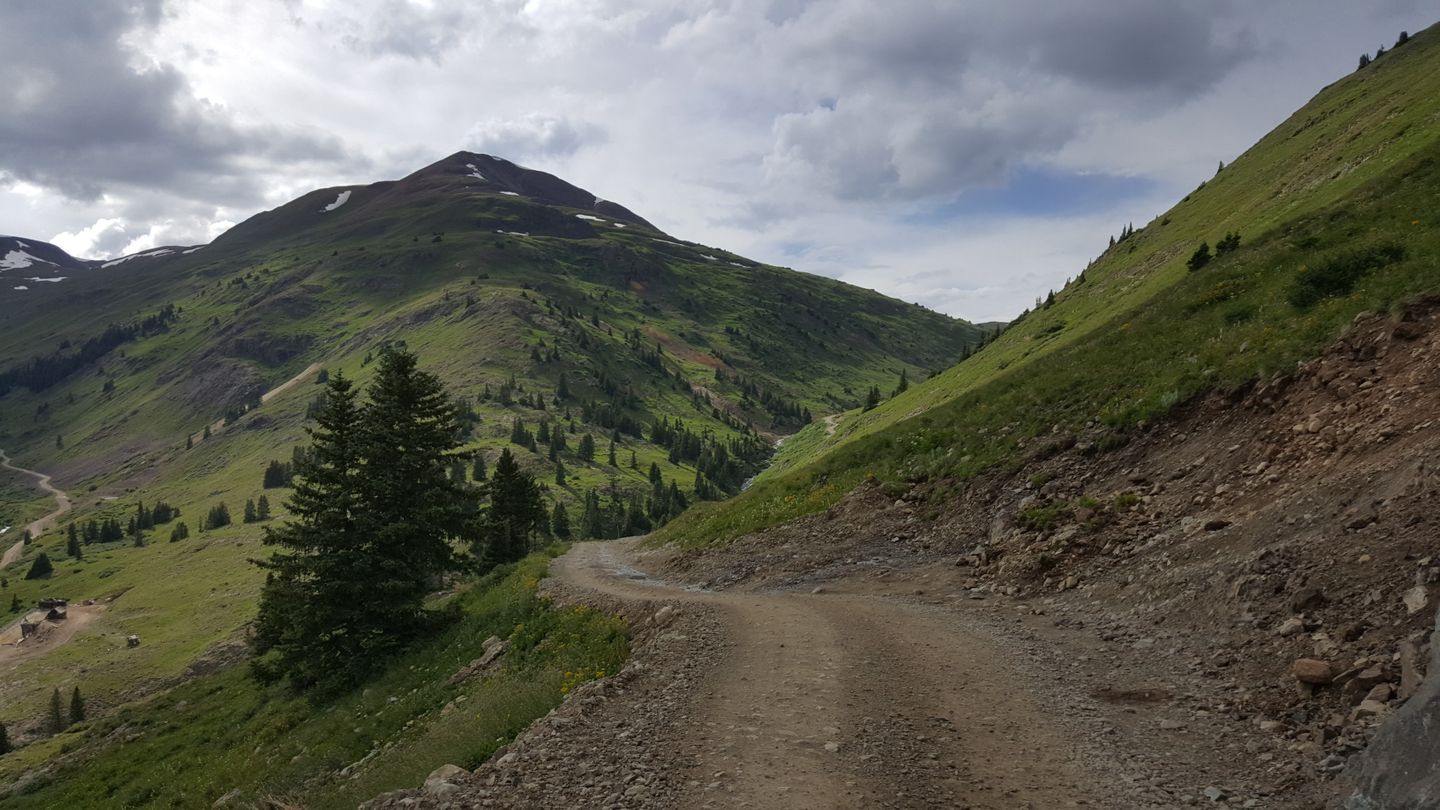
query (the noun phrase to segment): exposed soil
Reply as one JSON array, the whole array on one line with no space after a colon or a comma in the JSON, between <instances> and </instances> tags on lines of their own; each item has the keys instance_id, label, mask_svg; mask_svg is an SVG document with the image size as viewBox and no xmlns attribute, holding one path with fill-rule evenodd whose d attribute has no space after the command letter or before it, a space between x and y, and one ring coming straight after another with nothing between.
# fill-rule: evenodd
<instances>
[{"instance_id":1,"label":"exposed soil","mask_svg":"<svg viewBox=\"0 0 1440 810\"><path fill-rule=\"evenodd\" d=\"M0 671L25 659L42 655L62 646L100 617L110 605L107 601L88 605L69 605L66 619L58 622L44 621L39 623L39 632L35 635L22 640L19 621L0 632Z\"/></svg>"}]
</instances>

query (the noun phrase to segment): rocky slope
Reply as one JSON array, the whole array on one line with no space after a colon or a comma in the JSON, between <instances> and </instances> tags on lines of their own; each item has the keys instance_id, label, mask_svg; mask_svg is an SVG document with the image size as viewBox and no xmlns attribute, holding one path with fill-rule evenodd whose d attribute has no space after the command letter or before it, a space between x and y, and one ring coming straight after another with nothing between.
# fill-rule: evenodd
<instances>
[{"instance_id":1,"label":"rocky slope","mask_svg":"<svg viewBox=\"0 0 1440 810\"><path fill-rule=\"evenodd\" d=\"M1135 652L1162 659L1171 686L1163 700L1195 718L1232 720L1226 737L1254 756L1277 795L1302 808L1314 796L1334 798L1332 780L1422 683L1440 572L1433 520L1440 491L1440 422L1440 301L1425 298L1392 316L1363 316L1324 357L1227 398L1212 395L1185 407L1122 448L1106 452L1086 440L1031 443L1025 463L966 482L941 506L922 489L888 495L868 485L826 513L743 538L725 548L683 554L672 565L676 574L712 584L793 585L878 567L943 566L947 582L974 592L1042 601L1062 622L1100 640L1115 656ZM1116 678L1134 678L1116 659Z\"/></svg>"}]
</instances>

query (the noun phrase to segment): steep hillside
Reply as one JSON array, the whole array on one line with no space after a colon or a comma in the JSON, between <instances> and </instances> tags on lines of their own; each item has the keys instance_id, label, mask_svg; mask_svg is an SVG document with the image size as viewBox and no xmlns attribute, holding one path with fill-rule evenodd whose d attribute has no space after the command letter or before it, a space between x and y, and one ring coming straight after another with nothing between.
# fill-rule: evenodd
<instances>
[{"instance_id":1,"label":"steep hillside","mask_svg":"<svg viewBox=\"0 0 1440 810\"><path fill-rule=\"evenodd\" d=\"M830 506L869 474L900 491L922 482L961 481L998 463L1011 463L1040 445L1069 440L1109 449L1124 443L1130 432L1205 391L1238 388L1286 371L1328 346L1358 312L1384 310L1407 297L1439 286L1440 232L1432 212L1440 150L1440 39L1432 28L1337 82L1165 214L1114 244L1043 307L1022 317L982 351L939 376L865 412L854 411L810 427L787 444L758 484L722 509L699 509L663 535L691 544L726 539ZM1231 233L1240 235L1239 246L1192 272L1186 265L1202 243L1211 249Z\"/></svg>"},{"instance_id":2,"label":"steep hillside","mask_svg":"<svg viewBox=\"0 0 1440 810\"><path fill-rule=\"evenodd\" d=\"M466 418L466 448L490 466L505 446L545 485L547 505L565 507L574 537L640 532L694 502L735 492L767 461L772 443L816 417L859 404L869 386L892 386L903 370L913 380L952 363L978 339L975 327L878 294L669 237L629 210L552 177L489 156L460 153L395 182L317 191L237 226L208 246L159 248L108 262L81 262L35 240L6 241L7 279L65 267L64 281L0 285L7 326L0 334L0 446L22 467L47 473L74 498L74 507L5 569L0 599L27 608L48 596L94 601L90 627L69 641L0 649L11 676L0 687L0 719L21 744L42 739L46 696L81 685L98 714L181 678L195 659L230 661L237 648L222 643L253 617L261 525L241 523L244 505L265 495L273 520L285 517L284 465L307 440L304 430L322 376L341 372L365 382L380 347L403 344L443 379ZM0 490L0 526L18 526L47 509L19 477ZM81 544L81 559L68 555L66 533L112 520L124 537ZM160 501L180 511L179 516L135 537L123 529ZM44 760L44 746L0 760L0 780ZM206 513L223 503L236 524L201 532ZM48 578L22 578L42 553L55 563ZM272 462L279 468L280 486L264 487ZM186 523L190 538L168 543L177 524ZM478 469L469 464L453 472L471 481Z\"/></svg>"}]
</instances>

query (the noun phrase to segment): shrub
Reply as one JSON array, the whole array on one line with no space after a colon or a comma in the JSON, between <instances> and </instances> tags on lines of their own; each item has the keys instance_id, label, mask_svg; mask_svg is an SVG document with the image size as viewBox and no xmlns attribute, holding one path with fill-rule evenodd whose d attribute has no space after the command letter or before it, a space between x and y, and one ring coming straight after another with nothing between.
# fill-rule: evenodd
<instances>
[{"instance_id":1,"label":"shrub","mask_svg":"<svg viewBox=\"0 0 1440 810\"><path fill-rule=\"evenodd\" d=\"M1375 245L1336 253L1310 266L1301 267L1286 298L1293 306L1303 309L1311 307L1325 299L1349 294L1360 280L1377 270L1404 259L1405 251L1404 246L1394 243L1382 243Z\"/></svg>"},{"instance_id":2,"label":"shrub","mask_svg":"<svg viewBox=\"0 0 1440 810\"><path fill-rule=\"evenodd\" d=\"M1196 271L1202 268L1209 263L1212 257L1209 245L1203 242L1187 261L1186 266L1191 271Z\"/></svg>"}]
</instances>

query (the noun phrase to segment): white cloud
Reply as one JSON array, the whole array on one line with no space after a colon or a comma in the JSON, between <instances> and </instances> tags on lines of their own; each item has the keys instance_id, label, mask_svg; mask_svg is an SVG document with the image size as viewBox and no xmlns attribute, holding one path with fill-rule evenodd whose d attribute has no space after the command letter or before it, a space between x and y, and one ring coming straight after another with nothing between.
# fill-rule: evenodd
<instances>
[{"instance_id":1,"label":"white cloud","mask_svg":"<svg viewBox=\"0 0 1440 810\"><path fill-rule=\"evenodd\" d=\"M146 1L129 13L86 8L84 18L105 21L87 48L77 13L25 14L0 6L0 27L24 42L71 43L86 59L70 64L44 54L0 62L0 86L47 120L115 108L115 127L0 127L0 220L20 235L55 233L82 254L209 240L218 228L315 188L395 178L462 148L492 152L553 173L625 205L673 234L765 260L840 277L977 320L1012 315L1077 271L1123 221L1148 219L1353 65L1355 54L1427 23L1421 4L1400 0L1383 3L1105 0L1062 6L1040 0L893 0L492 0L287 0L279 3L209 0ZM932 215L961 190L1003 186L1017 169L1038 166L1069 172L1122 174L1143 178L1153 193L1110 201L1083 214L1042 216L1022 209L957 220ZM105 86L148 90L135 105L118 109L95 82L59 80L148 65ZM84 161L64 161L56 140L85 138ZM113 36L121 22L142 27L144 36Z\"/></svg>"}]
</instances>

